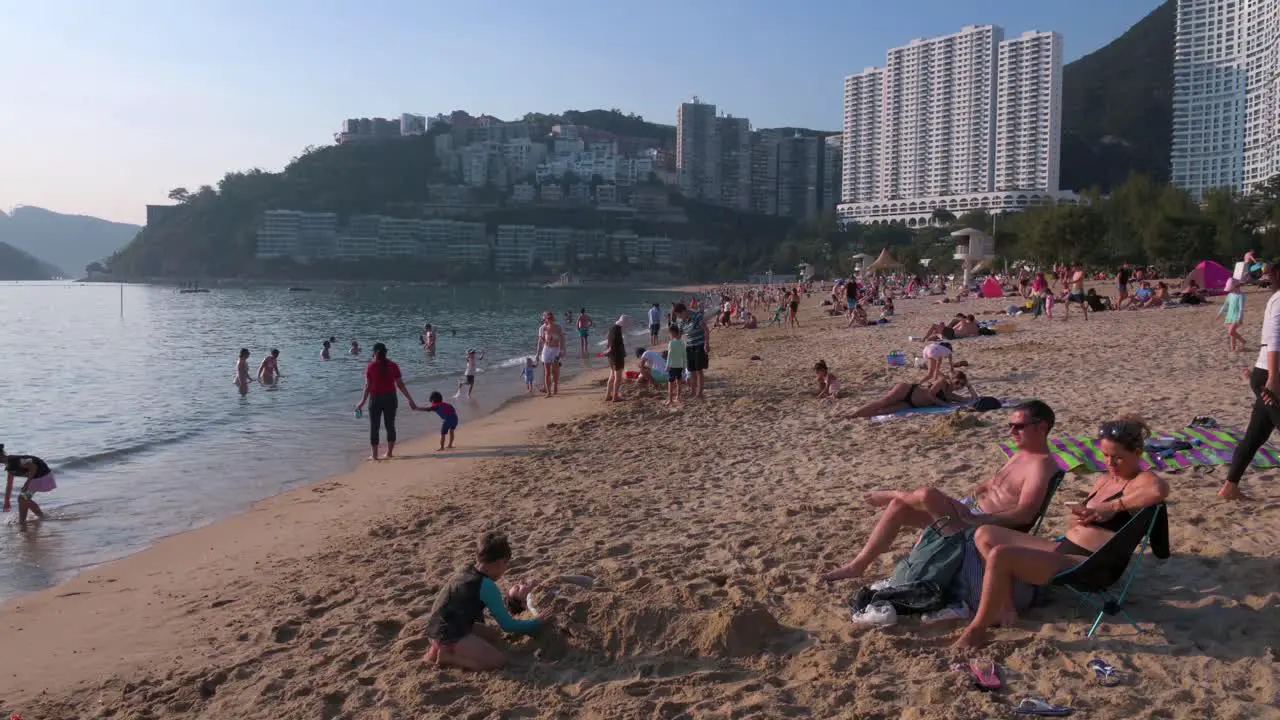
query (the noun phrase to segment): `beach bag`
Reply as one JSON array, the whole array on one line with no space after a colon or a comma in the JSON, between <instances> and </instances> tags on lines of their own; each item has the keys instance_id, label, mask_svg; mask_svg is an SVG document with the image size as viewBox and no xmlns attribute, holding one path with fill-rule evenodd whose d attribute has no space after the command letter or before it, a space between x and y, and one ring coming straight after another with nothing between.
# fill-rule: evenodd
<instances>
[{"instance_id":1,"label":"beach bag","mask_svg":"<svg viewBox=\"0 0 1280 720\"><path fill-rule=\"evenodd\" d=\"M849 603L856 612L861 612L870 605L877 602L889 602L899 615L921 614L939 610L946 606L946 600L940 586L932 582L914 582L899 586L894 586L873 590L869 587L862 588Z\"/></svg>"},{"instance_id":2,"label":"beach bag","mask_svg":"<svg viewBox=\"0 0 1280 720\"><path fill-rule=\"evenodd\" d=\"M982 396L976 400L972 407L975 411L984 412L1001 409L1003 404L998 398L987 396Z\"/></svg>"},{"instance_id":3,"label":"beach bag","mask_svg":"<svg viewBox=\"0 0 1280 720\"><path fill-rule=\"evenodd\" d=\"M948 586L959 569L964 557L965 532L958 532L948 536L941 533L939 529L951 521L949 517L942 517L924 530L920 539L908 556L897 564L891 578L891 585L897 587L919 582L930 582L942 587Z\"/></svg>"}]
</instances>

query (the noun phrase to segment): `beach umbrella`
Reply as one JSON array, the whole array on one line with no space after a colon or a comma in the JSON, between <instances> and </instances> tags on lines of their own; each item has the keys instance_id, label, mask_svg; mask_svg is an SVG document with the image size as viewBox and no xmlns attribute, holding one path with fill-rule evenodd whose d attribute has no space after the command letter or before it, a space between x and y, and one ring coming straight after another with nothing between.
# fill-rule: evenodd
<instances>
[{"instance_id":1,"label":"beach umbrella","mask_svg":"<svg viewBox=\"0 0 1280 720\"><path fill-rule=\"evenodd\" d=\"M872 264L865 269L871 270L890 270L901 269L905 266L890 255L887 246Z\"/></svg>"}]
</instances>

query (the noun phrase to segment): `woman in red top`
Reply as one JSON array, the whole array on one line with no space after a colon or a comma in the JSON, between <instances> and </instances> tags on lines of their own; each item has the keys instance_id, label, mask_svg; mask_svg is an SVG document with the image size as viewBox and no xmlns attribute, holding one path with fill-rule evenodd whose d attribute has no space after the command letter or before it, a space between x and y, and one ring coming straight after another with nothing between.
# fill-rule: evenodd
<instances>
[{"instance_id":1,"label":"woman in red top","mask_svg":"<svg viewBox=\"0 0 1280 720\"><path fill-rule=\"evenodd\" d=\"M363 396L356 409L358 413L362 411L366 403L371 400L369 412L370 428L371 460L379 460L380 424L385 424L387 437L387 449L386 458L392 458L396 439L395 418L397 407L397 388L402 392L408 401L411 409L418 409L402 379L398 365L387 358L387 347L382 343L376 343L373 348L373 361L369 363L365 373L366 381Z\"/></svg>"}]
</instances>

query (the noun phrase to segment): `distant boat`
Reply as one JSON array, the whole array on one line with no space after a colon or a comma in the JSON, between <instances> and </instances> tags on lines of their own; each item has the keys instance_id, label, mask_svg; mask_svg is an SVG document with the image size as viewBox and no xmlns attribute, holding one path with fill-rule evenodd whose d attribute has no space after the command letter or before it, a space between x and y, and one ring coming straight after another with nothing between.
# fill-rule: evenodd
<instances>
[{"instance_id":1,"label":"distant boat","mask_svg":"<svg viewBox=\"0 0 1280 720\"><path fill-rule=\"evenodd\" d=\"M206 288L185 288L179 290L180 295L181 294L210 293L210 290Z\"/></svg>"},{"instance_id":2,"label":"distant boat","mask_svg":"<svg viewBox=\"0 0 1280 720\"><path fill-rule=\"evenodd\" d=\"M305 287L289 287L288 290L290 292L311 292L313 288Z\"/></svg>"}]
</instances>

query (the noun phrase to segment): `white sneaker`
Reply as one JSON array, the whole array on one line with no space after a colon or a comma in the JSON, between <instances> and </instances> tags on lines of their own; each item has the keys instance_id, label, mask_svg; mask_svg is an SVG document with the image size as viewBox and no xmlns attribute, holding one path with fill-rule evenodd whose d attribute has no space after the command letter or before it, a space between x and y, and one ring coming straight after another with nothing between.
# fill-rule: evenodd
<instances>
[{"instance_id":1,"label":"white sneaker","mask_svg":"<svg viewBox=\"0 0 1280 720\"><path fill-rule=\"evenodd\" d=\"M921 622L924 624L931 624L956 621L968 621L971 617L971 612L967 605L962 604L949 606L941 610L934 612L921 614Z\"/></svg>"},{"instance_id":2,"label":"white sneaker","mask_svg":"<svg viewBox=\"0 0 1280 720\"><path fill-rule=\"evenodd\" d=\"M862 611L852 613L852 621L858 625L881 627L895 625L897 621L897 612L889 602L878 601L871 604Z\"/></svg>"}]
</instances>

